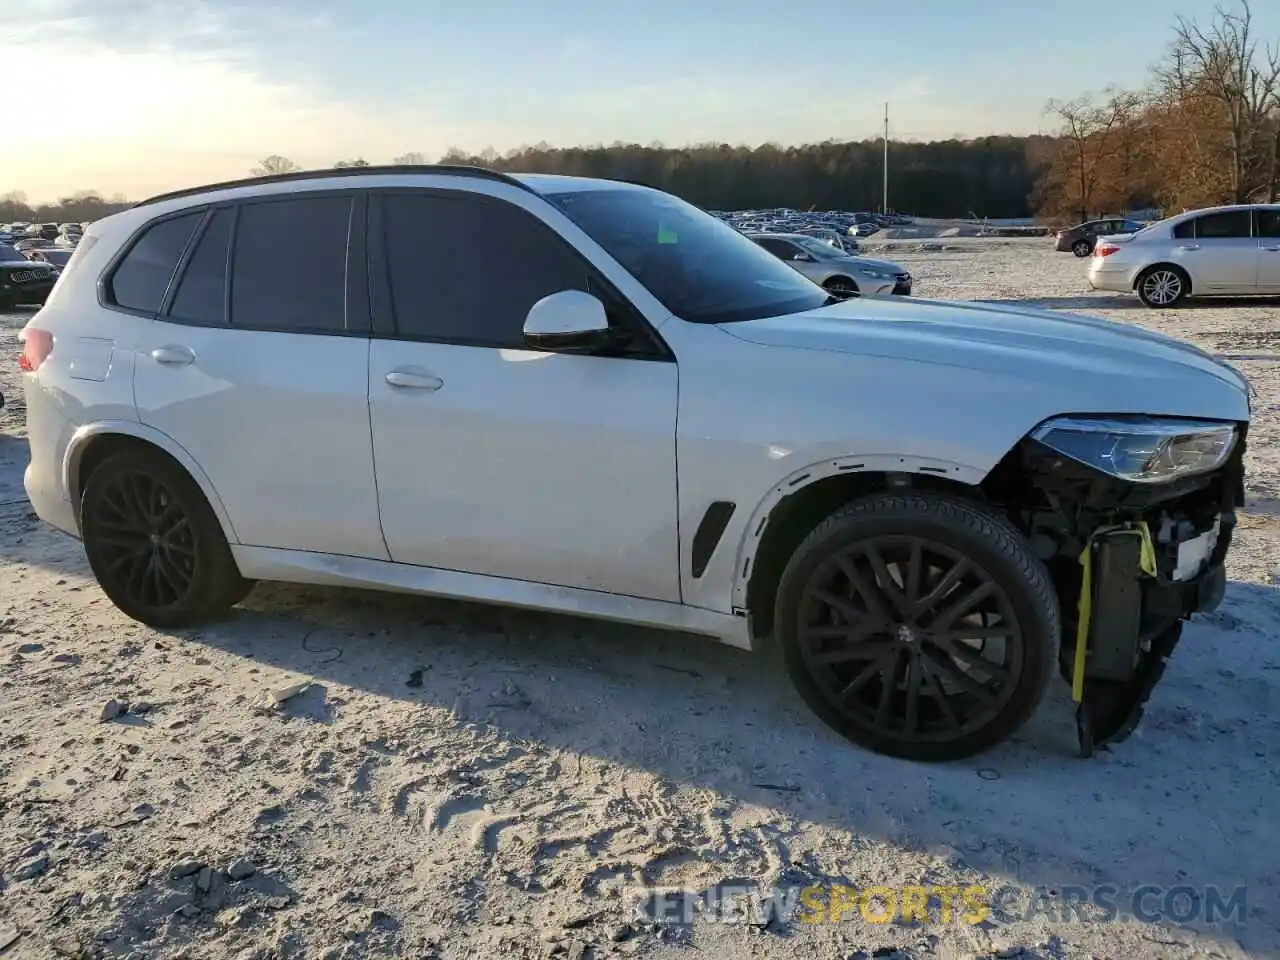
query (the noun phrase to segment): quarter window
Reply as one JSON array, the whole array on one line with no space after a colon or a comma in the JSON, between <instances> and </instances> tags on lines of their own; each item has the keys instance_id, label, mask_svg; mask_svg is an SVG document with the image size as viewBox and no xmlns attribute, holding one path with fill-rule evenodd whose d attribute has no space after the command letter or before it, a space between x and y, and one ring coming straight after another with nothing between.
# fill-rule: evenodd
<instances>
[{"instance_id":1,"label":"quarter window","mask_svg":"<svg viewBox=\"0 0 1280 960\"><path fill-rule=\"evenodd\" d=\"M329 196L253 203L240 207L234 242L230 308L231 325L258 329L324 333L346 329L346 261L352 199Z\"/></svg>"},{"instance_id":2,"label":"quarter window","mask_svg":"<svg viewBox=\"0 0 1280 960\"><path fill-rule=\"evenodd\" d=\"M113 273L108 284L108 296L113 303L121 307L151 313L158 311L179 260L193 233L203 216L203 210L158 222L147 229L133 245Z\"/></svg>"},{"instance_id":3,"label":"quarter window","mask_svg":"<svg viewBox=\"0 0 1280 960\"><path fill-rule=\"evenodd\" d=\"M425 194L387 194L383 199L386 265L397 332L410 337L477 346L522 347L524 322L529 309L542 297L565 290L590 291L588 266L555 233L531 215L510 203L479 198Z\"/></svg>"},{"instance_id":4,"label":"quarter window","mask_svg":"<svg viewBox=\"0 0 1280 960\"><path fill-rule=\"evenodd\" d=\"M199 241L182 275L169 313L172 318L200 324L222 324L226 322L226 290L228 249L235 213L230 209L221 209L215 213Z\"/></svg>"}]
</instances>

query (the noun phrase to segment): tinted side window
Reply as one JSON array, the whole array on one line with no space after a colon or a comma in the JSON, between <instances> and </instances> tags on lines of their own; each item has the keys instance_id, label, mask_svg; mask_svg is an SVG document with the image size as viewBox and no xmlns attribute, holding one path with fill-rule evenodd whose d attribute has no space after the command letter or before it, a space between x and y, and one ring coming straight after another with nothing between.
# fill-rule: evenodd
<instances>
[{"instance_id":1,"label":"tinted side window","mask_svg":"<svg viewBox=\"0 0 1280 960\"><path fill-rule=\"evenodd\" d=\"M203 324L222 324L226 322L226 290L228 249L235 213L230 209L222 209L215 213L199 241L182 275L169 314L176 319Z\"/></svg>"},{"instance_id":2,"label":"tinted side window","mask_svg":"<svg viewBox=\"0 0 1280 960\"><path fill-rule=\"evenodd\" d=\"M383 198L386 260L397 332L410 336L463 344L500 347L523 347L523 325L530 307L545 296L568 289L588 291L588 267L558 236L528 213L508 203L468 197L419 194L390 194Z\"/></svg>"},{"instance_id":3,"label":"tinted side window","mask_svg":"<svg viewBox=\"0 0 1280 960\"><path fill-rule=\"evenodd\" d=\"M109 297L117 306L154 313L159 310L165 293L181 255L204 214L200 211L159 222L148 228L134 244L114 271L108 284Z\"/></svg>"},{"instance_id":4,"label":"tinted side window","mask_svg":"<svg viewBox=\"0 0 1280 960\"><path fill-rule=\"evenodd\" d=\"M240 208L234 243L230 317L232 325L264 329L330 332L346 329L346 263L351 204L349 197L315 197L245 204Z\"/></svg>"},{"instance_id":5,"label":"tinted side window","mask_svg":"<svg viewBox=\"0 0 1280 960\"><path fill-rule=\"evenodd\" d=\"M1175 225L1173 231L1173 236L1177 239L1187 240L1195 238L1195 227L1196 221L1195 218L1183 221Z\"/></svg>"},{"instance_id":6,"label":"tinted side window","mask_svg":"<svg viewBox=\"0 0 1280 960\"><path fill-rule=\"evenodd\" d=\"M1196 239L1247 238L1251 236L1251 219L1249 210L1240 210L1206 215L1196 219Z\"/></svg>"},{"instance_id":7,"label":"tinted side window","mask_svg":"<svg viewBox=\"0 0 1280 960\"><path fill-rule=\"evenodd\" d=\"M1272 239L1280 238L1280 209L1260 209L1256 211L1257 223L1257 236Z\"/></svg>"},{"instance_id":8,"label":"tinted side window","mask_svg":"<svg viewBox=\"0 0 1280 960\"><path fill-rule=\"evenodd\" d=\"M756 241L760 246L780 259L787 259L793 254L794 250L791 246L784 241L772 238L763 238Z\"/></svg>"}]
</instances>

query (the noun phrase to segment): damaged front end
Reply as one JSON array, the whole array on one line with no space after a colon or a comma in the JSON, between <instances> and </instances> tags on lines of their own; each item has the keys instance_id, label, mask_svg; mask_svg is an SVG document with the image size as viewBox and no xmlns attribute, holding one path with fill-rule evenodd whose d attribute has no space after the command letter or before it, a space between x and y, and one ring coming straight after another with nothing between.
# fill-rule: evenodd
<instances>
[{"instance_id":1,"label":"damaged front end","mask_svg":"<svg viewBox=\"0 0 1280 960\"><path fill-rule=\"evenodd\" d=\"M1225 591L1225 559L1236 523L1235 509L1244 504L1243 461L1247 424L1132 417L1063 417L1043 424L1010 453L984 483L990 498L1001 503L1027 536L1053 578L1062 612L1061 672L1073 689L1081 754L1088 756L1101 744L1122 741L1134 730L1190 615L1215 609Z\"/></svg>"}]
</instances>

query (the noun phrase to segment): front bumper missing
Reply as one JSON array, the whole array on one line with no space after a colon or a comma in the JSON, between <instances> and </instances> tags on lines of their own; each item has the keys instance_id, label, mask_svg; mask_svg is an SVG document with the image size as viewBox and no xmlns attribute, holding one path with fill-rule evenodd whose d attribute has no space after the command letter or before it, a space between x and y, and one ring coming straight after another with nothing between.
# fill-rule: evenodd
<instances>
[{"instance_id":1,"label":"front bumper missing","mask_svg":"<svg viewBox=\"0 0 1280 960\"><path fill-rule=\"evenodd\" d=\"M1069 677L1077 706L1076 721L1080 755L1087 757L1103 744L1123 742L1134 731L1181 635L1183 622L1195 614L1214 611L1224 597L1226 581L1225 559L1235 527L1234 511L1219 516L1215 545L1194 576L1173 580L1172 558L1158 558L1145 523L1107 531L1093 537L1081 559L1085 572Z\"/></svg>"}]
</instances>

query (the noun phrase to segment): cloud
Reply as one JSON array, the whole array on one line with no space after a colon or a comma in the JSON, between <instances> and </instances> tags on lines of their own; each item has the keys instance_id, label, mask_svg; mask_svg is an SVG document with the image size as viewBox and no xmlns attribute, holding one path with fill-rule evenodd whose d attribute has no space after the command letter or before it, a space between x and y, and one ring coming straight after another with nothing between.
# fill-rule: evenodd
<instances>
[{"instance_id":1,"label":"cloud","mask_svg":"<svg viewBox=\"0 0 1280 960\"><path fill-rule=\"evenodd\" d=\"M9 77L41 77L24 95L23 149L6 151L3 189L23 189L34 199L50 199L78 187L125 192L133 196L200 181L244 175L264 154L281 153L304 165L327 165L343 157L393 155L407 149L443 152L448 143L466 134L432 121L430 105L420 102L382 111L324 96L304 80L272 79L246 59L224 14L203 3L165 4L172 30L162 34L141 21L151 5L115 0L94 0L93 16L84 15L85 6L36 0L33 16L21 18L20 26L0 26L0 41ZM115 13L118 23L101 19Z\"/></svg>"}]
</instances>

